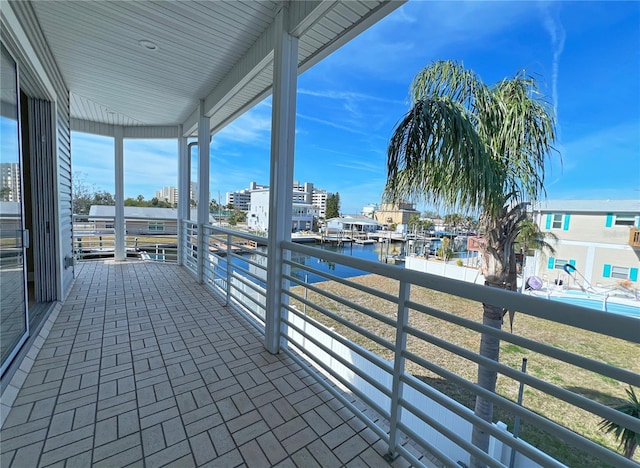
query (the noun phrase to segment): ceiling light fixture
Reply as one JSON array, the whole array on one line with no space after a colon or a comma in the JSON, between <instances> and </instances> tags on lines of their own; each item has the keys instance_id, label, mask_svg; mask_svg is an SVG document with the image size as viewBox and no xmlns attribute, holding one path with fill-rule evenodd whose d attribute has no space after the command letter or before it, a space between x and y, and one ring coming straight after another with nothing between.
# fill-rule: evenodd
<instances>
[{"instance_id":1,"label":"ceiling light fixture","mask_svg":"<svg viewBox=\"0 0 640 468\"><path fill-rule=\"evenodd\" d=\"M158 50L158 46L153 42L149 40L145 39L143 39L138 41L138 44L145 49L150 51L154 51Z\"/></svg>"}]
</instances>

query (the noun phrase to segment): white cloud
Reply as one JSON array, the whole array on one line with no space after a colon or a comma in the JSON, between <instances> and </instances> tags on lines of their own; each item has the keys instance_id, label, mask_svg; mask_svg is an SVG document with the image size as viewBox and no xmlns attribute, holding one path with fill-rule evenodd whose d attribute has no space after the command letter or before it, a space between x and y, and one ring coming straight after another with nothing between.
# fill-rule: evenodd
<instances>
[{"instance_id":1,"label":"white cloud","mask_svg":"<svg viewBox=\"0 0 640 468\"><path fill-rule=\"evenodd\" d=\"M271 98L267 98L249 110L241 116L232 122L218 133L214 135L212 143L212 148L219 148L226 143L233 142L237 142L260 145L269 141L271 128Z\"/></svg>"},{"instance_id":2,"label":"white cloud","mask_svg":"<svg viewBox=\"0 0 640 468\"><path fill-rule=\"evenodd\" d=\"M352 126L344 125L339 124L334 121L319 118L298 113L297 117L313 122L336 128L342 130L352 133L366 136L370 136L368 132L358 129Z\"/></svg>"},{"instance_id":3,"label":"white cloud","mask_svg":"<svg viewBox=\"0 0 640 468\"><path fill-rule=\"evenodd\" d=\"M566 34L565 30L557 14L557 8L553 8L554 11L551 11L553 5L549 3L542 3L541 1L540 6L543 16L543 24L550 37L551 43L553 50L552 73L552 98L555 116L558 121L558 107L559 101L558 90L559 68L560 57L564 49ZM560 134L560 127L558 124L558 131Z\"/></svg>"},{"instance_id":4,"label":"white cloud","mask_svg":"<svg viewBox=\"0 0 640 468\"><path fill-rule=\"evenodd\" d=\"M314 90L303 88L299 88L298 91L299 94L329 99L342 100L349 102L358 101L373 101L401 105L405 105L408 103L398 100L390 99L385 97L355 92L346 91L324 90Z\"/></svg>"}]
</instances>

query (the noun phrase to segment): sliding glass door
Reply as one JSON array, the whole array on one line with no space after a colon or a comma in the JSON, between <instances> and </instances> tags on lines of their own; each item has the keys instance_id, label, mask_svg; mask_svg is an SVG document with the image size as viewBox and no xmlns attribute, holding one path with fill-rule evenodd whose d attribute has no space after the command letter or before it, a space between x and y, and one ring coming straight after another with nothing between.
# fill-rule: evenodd
<instances>
[{"instance_id":1,"label":"sliding glass door","mask_svg":"<svg viewBox=\"0 0 640 468\"><path fill-rule=\"evenodd\" d=\"M24 227L24 211L22 195L22 171L20 151L20 136L17 65L7 51L2 45L0 73L1 100L0 119L0 353L1 357L0 374L5 370L28 335L28 323L26 294L25 247L28 237Z\"/></svg>"}]
</instances>

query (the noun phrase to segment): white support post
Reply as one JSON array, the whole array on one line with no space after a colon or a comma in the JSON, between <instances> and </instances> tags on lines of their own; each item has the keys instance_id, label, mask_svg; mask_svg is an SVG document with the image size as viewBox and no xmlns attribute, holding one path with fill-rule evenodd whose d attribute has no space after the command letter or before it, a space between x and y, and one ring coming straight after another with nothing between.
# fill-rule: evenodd
<instances>
[{"instance_id":1,"label":"white support post","mask_svg":"<svg viewBox=\"0 0 640 468\"><path fill-rule=\"evenodd\" d=\"M282 241L291 240L292 220L293 178L295 133L298 39L288 33L288 8L283 4L275 19L274 60L272 110L272 122L268 238L267 246L268 251L265 332L265 348L272 353L278 353L280 349L281 315L286 299L282 292L287 286L282 276L286 269L283 263L285 258L281 246Z\"/></svg>"},{"instance_id":2,"label":"white support post","mask_svg":"<svg viewBox=\"0 0 640 468\"><path fill-rule=\"evenodd\" d=\"M185 251L184 238L185 240L184 221L190 218L190 199L189 195L190 189L190 164L188 150L188 143L187 138L183 136L183 126L179 125L178 150L178 228L177 232L178 236L177 241L178 251L177 260L179 265L182 265Z\"/></svg>"},{"instance_id":3,"label":"white support post","mask_svg":"<svg viewBox=\"0 0 640 468\"><path fill-rule=\"evenodd\" d=\"M205 115L205 109L204 100L201 100L199 109L198 142L198 197L197 212L198 234L197 269L199 283L204 283L204 264L208 256L208 246L205 240L205 235L204 226L209 225L209 202L210 140L210 118Z\"/></svg>"},{"instance_id":4,"label":"white support post","mask_svg":"<svg viewBox=\"0 0 640 468\"><path fill-rule=\"evenodd\" d=\"M115 247L115 261L122 261L126 260L126 251L125 238L126 234L124 208L124 136L124 131L122 126L115 126L114 131L115 188L115 217L114 221Z\"/></svg>"},{"instance_id":5,"label":"white support post","mask_svg":"<svg viewBox=\"0 0 640 468\"><path fill-rule=\"evenodd\" d=\"M394 371L392 385L389 442L389 451L385 457L387 461L391 462L398 456L397 447L399 443L398 423L401 421L402 409L399 404L399 400L403 397L403 386L401 378L405 371L405 360L404 353L407 347L407 335L405 329L408 324L408 317L409 311L406 304L410 299L410 283L402 281L399 287L396 332L394 366Z\"/></svg>"}]
</instances>

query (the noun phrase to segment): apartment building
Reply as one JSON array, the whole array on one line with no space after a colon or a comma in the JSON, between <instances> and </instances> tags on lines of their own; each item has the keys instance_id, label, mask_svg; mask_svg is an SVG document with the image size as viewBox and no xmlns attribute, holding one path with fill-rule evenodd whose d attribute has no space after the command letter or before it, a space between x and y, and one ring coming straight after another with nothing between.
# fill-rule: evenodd
<instances>
[{"instance_id":1,"label":"apartment building","mask_svg":"<svg viewBox=\"0 0 640 468\"><path fill-rule=\"evenodd\" d=\"M387 225L396 224L408 224L411 218L415 215L420 215L419 211L415 209L415 205L408 202L400 202L395 204L385 203L382 204L378 211L375 212L375 219L380 223Z\"/></svg>"},{"instance_id":2,"label":"apartment building","mask_svg":"<svg viewBox=\"0 0 640 468\"><path fill-rule=\"evenodd\" d=\"M236 209L244 211L249 211L249 206L251 199L251 192L255 190L259 190L268 189L268 186L258 184L252 181L248 188L231 192L226 192L226 205L232 204Z\"/></svg>"},{"instance_id":3,"label":"apartment building","mask_svg":"<svg viewBox=\"0 0 640 468\"><path fill-rule=\"evenodd\" d=\"M308 182L302 183L298 181L293 181L293 202L305 205L313 205L315 208L315 216L321 218L326 217L326 205L328 197L332 195L325 190L315 188L313 183ZM248 188L232 192L226 192L226 204L231 204L236 208L243 211L250 211L252 192L268 190L269 186L257 184L256 182L251 182Z\"/></svg>"},{"instance_id":4,"label":"apartment building","mask_svg":"<svg viewBox=\"0 0 640 468\"><path fill-rule=\"evenodd\" d=\"M247 219L247 224L249 228L257 231L265 232L268 230L269 218L269 189L252 190L249 213ZM293 200L291 227L292 232L304 230L311 230L314 225L314 218L317 217L317 208L309 203L304 203Z\"/></svg>"},{"instance_id":5,"label":"apartment building","mask_svg":"<svg viewBox=\"0 0 640 468\"><path fill-rule=\"evenodd\" d=\"M160 190L156 192L155 197L159 200L167 202L173 205L177 205L178 201L178 187L164 187Z\"/></svg>"},{"instance_id":6,"label":"apartment building","mask_svg":"<svg viewBox=\"0 0 640 468\"><path fill-rule=\"evenodd\" d=\"M633 283L632 287L637 287L640 264L640 200L550 200L534 206L534 217L541 231L552 233L558 238L557 242L551 242L556 251L555 255L542 254L536 265L535 274L547 280L563 279L570 280L564 269L565 264L572 264L577 272L574 276L578 282L586 282L594 286L613 286L616 282Z\"/></svg>"},{"instance_id":7,"label":"apartment building","mask_svg":"<svg viewBox=\"0 0 640 468\"><path fill-rule=\"evenodd\" d=\"M0 201L11 202L21 202L21 176L20 165L17 163L0 163Z\"/></svg>"}]
</instances>

